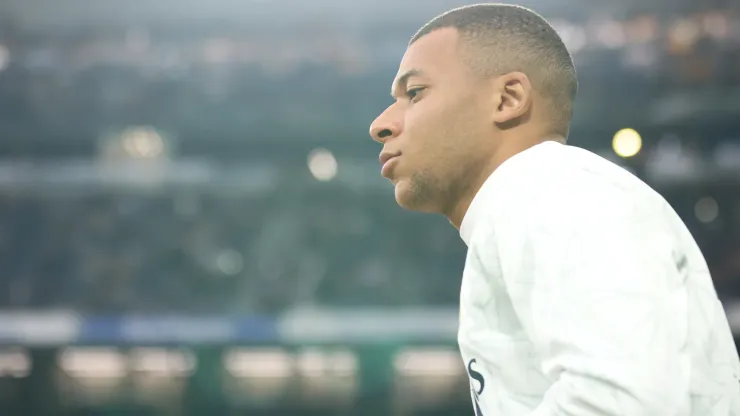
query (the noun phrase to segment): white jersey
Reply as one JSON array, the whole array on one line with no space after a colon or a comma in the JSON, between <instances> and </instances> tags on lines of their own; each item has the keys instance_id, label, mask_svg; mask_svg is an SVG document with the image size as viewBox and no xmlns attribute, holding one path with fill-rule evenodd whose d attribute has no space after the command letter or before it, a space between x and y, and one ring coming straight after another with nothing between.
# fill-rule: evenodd
<instances>
[{"instance_id":1,"label":"white jersey","mask_svg":"<svg viewBox=\"0 0 740 416\"><path fill-rule=\"evenodd\" d=\"M656 192L626 170L584 149L546 141L509 159L490 176L475 197L459 229L468 250L461 290L458 341L471 384L471 394L477 416L685 416L740 416L740 363L727 318L719 301L704 258L687 228L666 201Z\"/></svg>"}]
</instances>

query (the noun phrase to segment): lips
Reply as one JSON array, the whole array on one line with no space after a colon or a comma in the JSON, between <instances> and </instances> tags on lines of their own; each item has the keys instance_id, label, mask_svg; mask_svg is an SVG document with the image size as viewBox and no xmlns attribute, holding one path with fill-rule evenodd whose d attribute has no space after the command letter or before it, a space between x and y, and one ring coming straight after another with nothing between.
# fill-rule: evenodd
<instances>
[{"instance_id":1,"label":"lips","mask_svg":"<svg viewBox=\"0 0 740 416\"><path fill-rule=\"evenodd\" d=\"M391 168L400 155L400 153L396 153L396 154L384 152L378 157L382 165L381 172L381 176L390 179Z\"/></svg>"},{"instance_id":2,"label":"lips","mask_svg":"<svg viewBox=\"0 0 740 416\"><path fill-rule=\"evenodd\" d=\"M381 165L385 165L387 162L395 157L400 156L400 153L382 152L379 156L379 160Z\"/></svg>"}]
</instances>

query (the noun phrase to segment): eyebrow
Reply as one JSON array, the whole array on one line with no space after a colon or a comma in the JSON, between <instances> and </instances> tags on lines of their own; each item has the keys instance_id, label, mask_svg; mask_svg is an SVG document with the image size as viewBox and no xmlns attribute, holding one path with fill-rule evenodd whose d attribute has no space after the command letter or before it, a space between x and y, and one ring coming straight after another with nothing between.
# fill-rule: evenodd
<instances>
[{"instance_id":1,"label":"eyebrow","mask_svg":"<svg viewBox=\"0 0 740 416\"><path fill-rule=\"evenodd\" d=\"M415 68L409 70L405 72L396 79L392 87L391 92L391 96L395 98L397 94L395 93L399 90L403 88L411 77L424 75L421 70Z\"/></svg>"}]
</instances>

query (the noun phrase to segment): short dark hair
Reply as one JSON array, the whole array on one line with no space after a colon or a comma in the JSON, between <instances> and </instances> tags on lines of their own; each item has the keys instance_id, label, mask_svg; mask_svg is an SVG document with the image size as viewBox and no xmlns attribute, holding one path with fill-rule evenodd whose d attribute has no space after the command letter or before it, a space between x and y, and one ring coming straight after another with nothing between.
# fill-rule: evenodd
<instances>
[{"instance_id":1,"label":"short dark hair","mask_svg":"<svg viewBox=\"0 0 740 416\"><path fill-rule=\"evenodd\" d=\"M464 56L473 70L489 76L493 76L515 71L520 71L526 74L535 89L549 102L552 116L552 133L567 137L573 112L573 106L578 87L576 72L572 57L557 32L542 16L527 8L514 5L487 3L465 6L454 9L438 16L426 24L412 37L409 46L424 36L436 30L451 27L457 30L463 43L461 47Z\"/></svg>"}]
</instances>

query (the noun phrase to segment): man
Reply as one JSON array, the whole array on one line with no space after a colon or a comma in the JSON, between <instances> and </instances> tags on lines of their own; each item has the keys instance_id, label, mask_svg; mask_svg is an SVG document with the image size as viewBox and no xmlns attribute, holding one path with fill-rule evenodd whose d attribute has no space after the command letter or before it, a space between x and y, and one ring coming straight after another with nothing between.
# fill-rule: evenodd
<instances>
[{"instance_id":1,"label":"man","mask_svg":"<svg viewBox=\"0 0 740 416\"><path fill-rule=\"evenodd\" d=\"M565 144L577 86L573 61L561 40L544 18L522 7L484 3L452 10L432 20L411 39L391 91L395 101L372 123L370 134L384 146L381 154L382 174L395 185L395 198L403 208L446 215L468 247L460 298L459 344L469 376L476 415L590 416L595 415L634 416L740 416L739 389L740 362L723 308L719 302L702 254L686 227L664 199L633 175L592 153Z\"/></svg>"}]
</instances>

